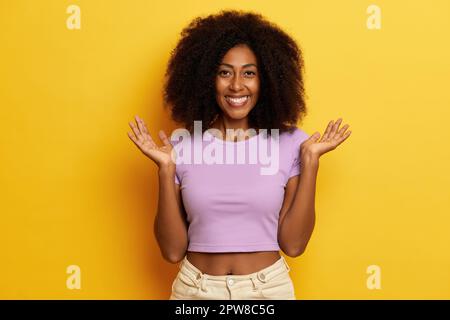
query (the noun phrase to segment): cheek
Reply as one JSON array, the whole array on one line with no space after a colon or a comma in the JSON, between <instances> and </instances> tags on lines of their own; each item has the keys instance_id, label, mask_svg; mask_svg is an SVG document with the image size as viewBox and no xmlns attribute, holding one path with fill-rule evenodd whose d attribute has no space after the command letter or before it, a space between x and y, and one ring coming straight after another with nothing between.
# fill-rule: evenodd
<instances>
[{"instance_id":1,"label":"cheek","mask_svg":"<svg viewBox=\"0 0 450 320\"><path fill-rule=\"evenodd\" d=\"M260 90L259 86L255 86L251 88L251 90L253 94L254 99L258 99L259 95L259 88Z\"/></svg>"},{"instance_id":2,"label":"cheek","mask_svg":"<svg viewBox=\"0 0 450 320\"><path fill-rule=\"evenodd\" d=\"M216 89L216 90L219 94L221 92L226 88L227 84L223 79L216 79L215 85Z\"/></svg>"},{"instance_id":3,"label":"cheek","mask_svg":"<svg viewBox=\"0 0 450 320\"><path fill-rule=\"evenodd\" d=\"M252 91L253 92L256 94L258 93L260 88L260 84L259 80L255 80L255 81L251 83L250 88Z\"/></svg>"}]
</instances>

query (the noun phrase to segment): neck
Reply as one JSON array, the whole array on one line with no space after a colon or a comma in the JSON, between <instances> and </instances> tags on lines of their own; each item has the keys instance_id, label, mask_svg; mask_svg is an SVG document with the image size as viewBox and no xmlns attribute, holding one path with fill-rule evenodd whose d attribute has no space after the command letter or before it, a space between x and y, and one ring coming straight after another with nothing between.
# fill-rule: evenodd
<instances>
[{"instance_id":1,"label":"neck","mask_svg":"<svg viewBox=\"0 0 450 320\"><path fill-rule=\"evenodd\" d=\"M239 137L237 130L242 130L244 134L249 128L248 123L248 118L246 117L242 119L237 120L233 119L229 119L222 114L220 114L214 122L211 127L215 128L220 130L224 139L225 140L234 141L234 142L245 139L245 136ZM231 134L236 134L233 136L227 136L227 128L232 130Z\"/></svg>"}]
</instances>

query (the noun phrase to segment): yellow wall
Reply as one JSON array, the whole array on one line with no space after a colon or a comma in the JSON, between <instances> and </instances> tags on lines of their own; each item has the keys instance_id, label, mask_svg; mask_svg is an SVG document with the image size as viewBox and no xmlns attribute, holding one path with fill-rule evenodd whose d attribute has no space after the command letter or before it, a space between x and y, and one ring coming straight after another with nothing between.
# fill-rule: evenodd
<instances>
[{"instance_id":1,"label":"yellow wall","mask_svg":"<svg viewBox=\"0 0 450 320\"><path fill-rule=\"evenodd\" d=\"M289 258L298 299L387 299L450 298L449 164L450 72L450 2L446 0L417 1L324 1L144 1L68 1L0 0L0 117L1 121L0 212L0 298L7 299L167 299L178 267L162 260L153 235L153 222L157 201L157 167L144 157L127 137L128 123L136 113L144 118L155 138L159 128L169 132L176 127L162 108L161 91L165 64L182 28L194 17L227 8L248 9L258 11L293 35L304 50L309 113L302 128L307 132L323 131L328 121L342 116L351 126L352 135L342 146L321 158L316 197L317 224L305 254L298 258ZM66 9L73 3L81 8L81 29L68 30ZM81 289L68 290L66 267L77 264L81 269ZM381 29L369 30L366 24L370 3L381 7ZM372 265L380 266L381 289L369 289L367 268Z\"/></svg>"}]
</instances>

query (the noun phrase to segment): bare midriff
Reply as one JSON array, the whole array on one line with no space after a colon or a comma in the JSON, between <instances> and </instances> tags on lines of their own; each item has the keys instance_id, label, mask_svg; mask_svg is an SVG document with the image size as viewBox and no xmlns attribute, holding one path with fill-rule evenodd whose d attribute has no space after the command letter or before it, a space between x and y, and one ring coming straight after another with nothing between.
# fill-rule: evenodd
<instances>
[{"instance_id":1,"label":"bare midriff","mask_svg":"<svg viewBox=\"0 0 450 320\"><path fill-rule=\"evenodd\" d=\"M195 252L187 251L187 260L205 274L214 275L243 275L253 273L265 268L271 265L281 258L279 251L271 251L236 253L211 253Z\"/></svg>"}]
</instances>

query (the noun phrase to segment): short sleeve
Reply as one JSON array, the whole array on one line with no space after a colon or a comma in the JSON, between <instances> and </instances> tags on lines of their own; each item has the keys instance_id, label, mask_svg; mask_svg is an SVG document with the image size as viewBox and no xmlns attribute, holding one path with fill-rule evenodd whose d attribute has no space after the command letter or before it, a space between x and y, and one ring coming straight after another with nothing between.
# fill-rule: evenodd
<instances>
[{"instance_id":1,"label":"short sleeve","mask_svg":"<svg viewBox=\"0 0 450 320\"><path fill-rule=\"evenodd\" d=\"M180 185L180 183L181 185L180 180L178 176L179 174L178 170L179 172L179 167L177 164L176 169L174 181L176 185L177 184ZM173 140L171 137L170 142L175 149L175 146L179 143L181 142L178 140Z\"/></svg>"},{"instance_id":2,"label":"short sleeve","mask_svg":"<svg viewBox=\"0 0 450 320\"><path fill-rule=\"evenodd\" d=\"M291 142L292 160L290 169L288 177L288 179L301 173L300 164L300 146L303 142L309 138L309 135L303 131L297 128L293 133L293 136Z\"/></svg>"}]
</instances>

